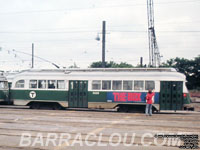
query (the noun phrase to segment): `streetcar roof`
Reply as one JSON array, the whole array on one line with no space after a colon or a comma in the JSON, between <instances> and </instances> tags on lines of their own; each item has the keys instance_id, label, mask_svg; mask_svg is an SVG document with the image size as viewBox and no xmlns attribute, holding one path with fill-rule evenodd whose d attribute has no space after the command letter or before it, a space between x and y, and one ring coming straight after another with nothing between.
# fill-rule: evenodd
<instances>
[{"instance_id":1,"label":"streetcar roof","mask_svg":"<svg viewBox=\"0 0 200 150\"><path fill-rule=\"evenodd\" d=\"M51 69L53 70L47 69L33 69L21 71L20 73L15 76L16 78L27 79L37 79L41 78L46 79L61 79L65 77L70 80L91 80L89 79L95 80L93 79L106 80L104 79L112 80L117 79L126 80L130 79L131 80L135 79L142 80L156 80L181 81L185 81L185 76L182 74L177 72L175 69L171 68L105 68L107 69L101 68L92 68L87 69Z\"/></svg>"},{"instance_id":2,"label":"streetcar roof","mask_svg":"<svg viewBox=\"0 0 200 150\"><path fill-rule=\"evenodd\" d=\"M21 73L24 72L177 72L175 68L87 68L83 69L77 68L70 68L66 69L36 69L22 70Z\"/></svg>"}]
</instances>

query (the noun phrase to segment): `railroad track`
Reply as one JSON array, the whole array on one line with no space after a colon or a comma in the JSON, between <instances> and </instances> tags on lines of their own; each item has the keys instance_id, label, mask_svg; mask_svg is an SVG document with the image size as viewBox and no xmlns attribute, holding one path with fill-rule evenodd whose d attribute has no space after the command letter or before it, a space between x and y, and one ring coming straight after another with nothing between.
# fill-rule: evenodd
<instances>
[{"instance_id":1,"label":"railroad track","mask_svg":"<svg viewBox=\"0 0 200 150\"><path fill-rule=\"evenodd\" d=\"M27 149L27 147L19 147L19 142L22 133L30 133L33 139L36 138L37 133L40 133L44 135L44 139L46 139L48 133L56 133L54 134L68 133L74 137L70 140L75 140L74 136L79 132L84 138L89 133L94 133L98 135L102 133L102 142L107 143L109 142L109 138L112 133L119 133L122 135L126 133L130 134L135 133L137 134L135 138L135 144L142 146L140 141L143 134L148 132L154 135L157 133L175 133L200 134L200 123L199 112L181 112L175 113L169 112L165 112L158 114L156 114L151 117L146 117L145 114L137 113L121 113L110 111L88 111L60 110L34 110L30 109L11 106L4 106L0 108L0 149ZM32 150L38 150L49 149L44 147L41 146L37 147L31 147ZM146 137L146 142L152 142L153 138ZM88 139L89 142L97 142L97 139ZM127 141L131 141L131 137L129 134L127 137ZM13 141L12 143L8 142L7 144L2 141ZM114 144L118 140L114 138ZM168 147L165 145L164 147L175 149L172 147ZM59 147L53 147L53 149L59 149ZM156 149L155 144L153 149Z\"/></svg>"}]
</instances>

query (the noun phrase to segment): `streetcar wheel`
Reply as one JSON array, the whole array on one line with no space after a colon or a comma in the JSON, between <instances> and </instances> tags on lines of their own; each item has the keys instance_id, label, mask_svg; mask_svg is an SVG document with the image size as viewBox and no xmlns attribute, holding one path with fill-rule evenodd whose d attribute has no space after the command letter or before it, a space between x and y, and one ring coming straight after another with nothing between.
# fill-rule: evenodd
<instances>
[{"instance_id":1,"label":"streetcar wheel","mask_svg":"<svg viewBox=\"0 0 200 150\"><path fill-rule=\"evenodd\" d=\"M129 111L128 107L122 106L121 106L116 110L119 112L129 112Z\"/></svg>"},{"instance_id":2,"label":"streetcar wheel","mask_svg":"<svg viewBox=\"0 0 200 150\"><path fill-rule=\"evenodd\" d=\"M40 109L40 104L38 103L33 103L31 106L32 109Z\"/></svg>"},{"instance_id":3,"label":"streetcar wheel","mask_svg":"<svg viewBox=\"0 0 200 150\"><path fill-rule=\"evenodd\" d=\"M63 108L58 104L54 104L53 107L54 110L61 110Z\"/></svg>"}]
</instances>

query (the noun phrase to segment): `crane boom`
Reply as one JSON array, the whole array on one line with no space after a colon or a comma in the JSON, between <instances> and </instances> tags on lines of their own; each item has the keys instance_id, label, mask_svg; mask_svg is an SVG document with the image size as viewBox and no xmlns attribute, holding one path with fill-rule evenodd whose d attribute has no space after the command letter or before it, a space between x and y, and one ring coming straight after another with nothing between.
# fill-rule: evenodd
<instances>
[{"instance_id":1,"label":"crane boom","mask_svg":"<svg viewBox=\"0 0 200 150\"><path fill-rule=\"evenodd\" d=\"M149 47L149 66L155 67L159 67L160 65L160 54L157 42L156 37L154 26L154 9L153 0L147 0L147 8L148 24L148 31Z\"/></svg>"}]
</instances>

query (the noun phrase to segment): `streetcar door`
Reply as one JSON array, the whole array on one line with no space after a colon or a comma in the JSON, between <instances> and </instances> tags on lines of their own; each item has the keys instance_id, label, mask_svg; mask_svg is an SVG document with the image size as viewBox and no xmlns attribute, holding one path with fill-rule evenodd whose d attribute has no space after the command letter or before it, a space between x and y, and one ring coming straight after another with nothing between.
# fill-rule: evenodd
<instances>
[{"instance_id":1,"label":"streetcar door","mask_svg":"<svg viewBox=\"0 0 200 150\"><path fill-rule=\"evenodd\" d=\"M160 110L181 110L183 105L183 82L179 81L161 81L160 88L160 97L159 101L160 105Z\"/></svg>"},{"instance_id":2,"label":"streetcar door","mask_svg":"<svg viewBox=\"0 0 200 150\"><path fill-rule=\"evenodd\" d=\"M69 82L69 93L68 106L72 108L87 108L88 106L88 81L72 80L70 81Z\"/></svg>"},{"instance_id":3,"label":"streetcar door","mask_svg":"<svg viewBox=\"0 0 200 150\"><path fill-rule=\"evenodd\" d=\"M171 110L171 103L172 105L171 100L171 82L165 81L161 81L160 88L160 96L159 100L160 106L160 110Z\"/></svg>"},{"instance_id":4,"label":"streetcar door","mask_svg":"<svg viewBox=\"0 0 200 150\"><path fill-rule=\"evenodd\" d=\"M175 81L177 82L172 82L172 105L173 103L172 107L172 110L182 110L183 102L183 82L179 81Z\"/></svg>"}]
</instances>

